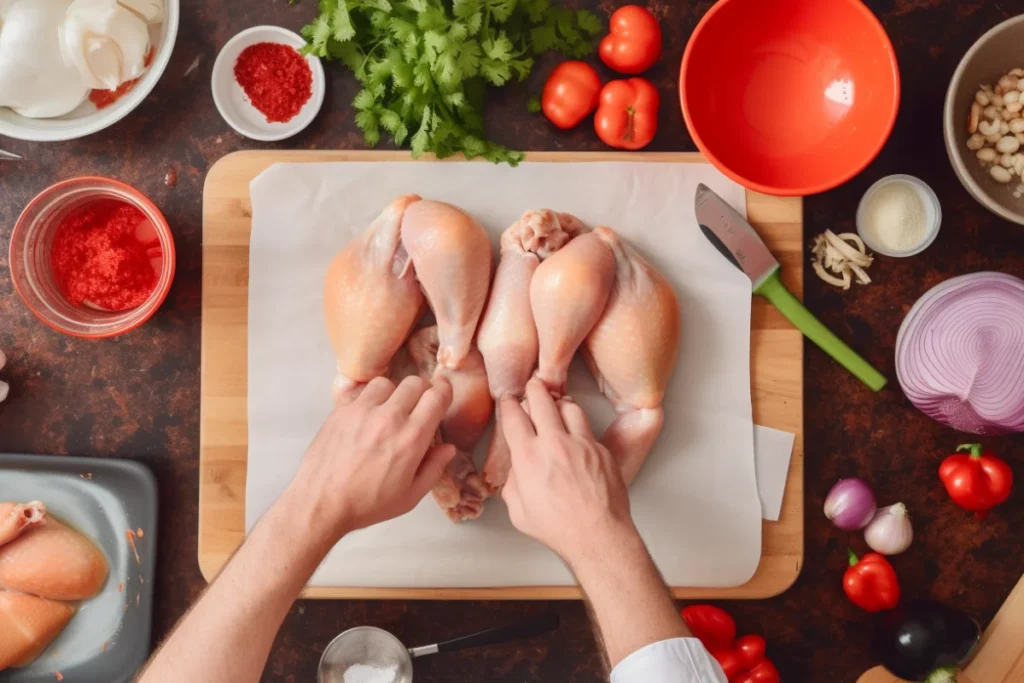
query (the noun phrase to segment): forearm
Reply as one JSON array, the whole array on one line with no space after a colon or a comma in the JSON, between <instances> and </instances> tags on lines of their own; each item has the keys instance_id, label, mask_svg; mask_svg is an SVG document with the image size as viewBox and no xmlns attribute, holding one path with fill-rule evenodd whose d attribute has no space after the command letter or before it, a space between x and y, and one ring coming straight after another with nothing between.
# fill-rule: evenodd
<instances>
[{"instance_id":1,"label":"forearm","mask_svg":"<svg viewBox=\"0 0 1024 683\"><path fill-rule=\"evenodd\" d=\"M174 681L202 681L206 683L251 683L259 680L276 634L295 599L330 548L330 535L318 530L301 493L290 487L259 522L242 546L196 605L181 622L152 660L138 683L164 683Z\"/></svg>"},{"instance_id":2,"label":"forearm","mask_svg":"<svg viewBox=\"0 0 1024 683\"><path fill-rule=\"evenodd\" d=\"M614 526L597 534L592 544L568 560L588 599L611 666L614 667L628 655L652 643L690 635L659 572L635 528L631 524Z\"/></svg>"}]
</instances>

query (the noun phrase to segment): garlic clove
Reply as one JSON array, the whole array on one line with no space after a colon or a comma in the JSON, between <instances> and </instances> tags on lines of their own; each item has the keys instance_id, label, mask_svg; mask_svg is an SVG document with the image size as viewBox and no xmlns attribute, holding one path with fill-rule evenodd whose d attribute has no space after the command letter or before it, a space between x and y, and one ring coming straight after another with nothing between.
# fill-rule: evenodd
<instances>
[{"instance_id":1,"label":"garlic clove","mask_svg":"<svg viewBox=\"0 0 1024 683\"><path fill-rule=\"evenodd\" d=\"M910 546L913 540L913 529L908 511L903 502L877 509L873 519L865 528L864 533L865 541L872 550L884 555L895 555L903 552Z\"/></svg>"}]
</instances>

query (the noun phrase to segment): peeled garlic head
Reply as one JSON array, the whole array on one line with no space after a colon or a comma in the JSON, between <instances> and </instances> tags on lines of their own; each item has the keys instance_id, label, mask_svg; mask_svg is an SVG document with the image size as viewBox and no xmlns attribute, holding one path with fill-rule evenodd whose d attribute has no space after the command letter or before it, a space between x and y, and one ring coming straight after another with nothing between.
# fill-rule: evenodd
<instances>
[{"instance_id":1,"label":"peeled garlic head","mask_svg":"<svg viewBox=\"0 0 1024 683\"><path fill-rule=\"evenodd\" d=\"M63 57L66 63L75 65L88 88L113 90L123 83L138 78L145 71L145 60L150 47L148 28L146 22L132 11L121 5L115 0L75 0L68 9L64 22L58 29Z\"/></svg>"}]
</instances>

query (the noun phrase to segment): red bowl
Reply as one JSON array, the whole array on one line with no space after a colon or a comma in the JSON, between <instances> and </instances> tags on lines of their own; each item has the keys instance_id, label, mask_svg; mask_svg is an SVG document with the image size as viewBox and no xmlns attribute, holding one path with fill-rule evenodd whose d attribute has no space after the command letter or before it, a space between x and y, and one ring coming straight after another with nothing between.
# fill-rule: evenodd
<instances>
[{"instance_id":1,"label":"red bowl","mask_svg":"<svg viewBox=\"0 0 1024 683\"><path fill-rule=\"evenodd\" d=\"M843 184L866 167L880 151L894 126L899 104L900 80L894 48L879 21L860 0L720 0L700 21L685 50L680 77L680 96L687 127L699 149L721 172L754 191L783 196L815 194Z\"/></svg>"}]
</instances>

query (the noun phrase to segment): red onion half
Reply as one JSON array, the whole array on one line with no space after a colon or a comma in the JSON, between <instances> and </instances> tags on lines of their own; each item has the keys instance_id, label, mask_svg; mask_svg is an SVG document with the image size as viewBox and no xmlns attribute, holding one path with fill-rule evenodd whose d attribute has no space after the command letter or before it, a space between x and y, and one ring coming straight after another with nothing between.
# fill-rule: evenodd
<instances>
[{"instance_id":1,"label":"red onion half","mask_svg":"<svg viewBox=\"0 0 1024 683\"><path fill-rule=\"evenodd\" d=\"M977 434L999 434L1024 431L1024 280L1008 275L992 272L982 272L953 278L934 287L919 299L903 321L897 337L895 362L898 379L906 396L918 409L942 423L959 431Z\"/></svg>"}]
</instances>

